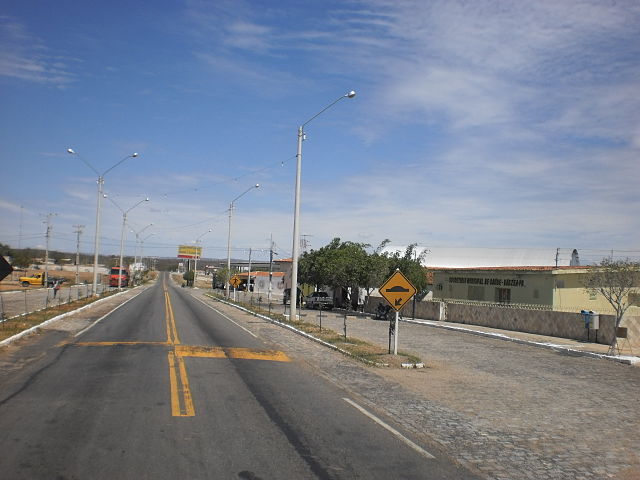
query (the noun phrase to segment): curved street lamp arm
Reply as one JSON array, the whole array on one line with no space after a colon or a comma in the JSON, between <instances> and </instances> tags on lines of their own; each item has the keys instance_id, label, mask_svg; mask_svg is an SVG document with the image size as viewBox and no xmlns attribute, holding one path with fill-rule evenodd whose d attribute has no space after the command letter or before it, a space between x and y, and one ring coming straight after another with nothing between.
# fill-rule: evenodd
<instances>
[{"instance_id":1,"label":"curved street lamp arm","mask_svg":"<svg viewBox=\"0 0 640 480\"><path fill-rule=\"evenodd\" d=\"M259 188L260 185L258 184L254 184L256 185L252 186L245 191L241 194L239 195L230 202L231 204L231 206L240 198L250 191L255 188Z\"/></svg>"},{"instance_id":2,"label":"curved street lamp arm","mask_svg":"<svg viewBox=\"0 0 640 480\"><path fill-rule=\"evenodd\" d=\"M136 158L138 155L138 153L134 153L125 157L121 160L108 169L101 175L99 176L103 177L109 172L121 164L126 160L129 158Z\"/></svg>"},{"instance_id":3,"label":"curved street lamp arm","mask_svg":"<svg viewBox=\"0 0 640 480\"><path fill-rule=\"evenodd\" d=\"M353 98L355 95L355 91L350 91L350 92L341 96L327 106L300 125L303 127L312 121L341 100L345 98Z\"/></svg>"}]
</instances>

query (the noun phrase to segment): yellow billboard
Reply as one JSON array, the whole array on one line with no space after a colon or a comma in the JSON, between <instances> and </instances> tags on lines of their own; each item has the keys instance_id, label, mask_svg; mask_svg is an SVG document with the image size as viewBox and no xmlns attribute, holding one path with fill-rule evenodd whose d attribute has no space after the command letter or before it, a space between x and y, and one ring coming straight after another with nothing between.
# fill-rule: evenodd
<instances>
[{"instance_id":1,"label":"yellow billboard","mask_svg":"<svg viewBox=\"0 0 640 480\"><path fill-rule=\"evenodd\" d=\"M202 247L198 246L188 245L180 245L178 248L178 253L177 258L188 258L190 259L195 258L201 258L202 251Z\"/></svg>"}]
</instances>

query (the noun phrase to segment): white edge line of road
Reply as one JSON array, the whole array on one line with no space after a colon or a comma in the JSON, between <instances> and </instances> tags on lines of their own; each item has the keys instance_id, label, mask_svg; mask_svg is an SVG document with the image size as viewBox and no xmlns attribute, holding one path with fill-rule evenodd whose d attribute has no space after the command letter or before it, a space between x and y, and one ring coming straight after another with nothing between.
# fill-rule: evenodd
<instances>
[{"instance_id":1,"label":"white edge line of road","mask_svg":"<svg viewBox=\"0 0 640 480\"><path fill-rule=\"evenodd\" d=\"M74 338L76 338L83 334L92 328L100 322L105 318L135 298L143 292L142 291L138 292L133 296L125 301L121 304L115 307L115 308L96 320L88 326L74 335ZM118 295L120 294L115 294Z\"/></svg>"},{"instance_id":2,"label":"white edge line of road","mask_svg":"<svg viewBox=\"0 0 640 480\"><path fill-rule=\"evenodd\" d=\"M408 446L427 458L434 459L436 458L427 451L407 438L398 431L353 401L348 398L343 398L343 400L358 410L363 414L385 429L391 433Z\"/></svg>"},{"instance_id":3,"label":"white edge line of road","mask_svg":"<svg viewBox=\"0 0 640 480\"><path fill-rule=\"evenodd\" d=\"M34 332L38 329L41 328L70 315L89 308L97 304L124 293L126 292L121 292L116 294L96 301L74 310L65 313L52 318L19 333L0 342L0 347L8 345L21 338ZM103 316L102 318L93 323L96 323L104 318ZM82 331L86 331L89 327Z\"/></svg>"},{"instance_id":4,"label":"white edge line of road","mask_svg":"<svg viewBox=\"0 0 640 480\"><path fill-rule=\"evenodd\" d=\"M211 309L223 317L243 330L251 335L256 338L259 338L255 334L246 328L236 322L226 315L207 303L201 299L194 296L193 297L207 307Z\"/></svg>"}]
</instances>

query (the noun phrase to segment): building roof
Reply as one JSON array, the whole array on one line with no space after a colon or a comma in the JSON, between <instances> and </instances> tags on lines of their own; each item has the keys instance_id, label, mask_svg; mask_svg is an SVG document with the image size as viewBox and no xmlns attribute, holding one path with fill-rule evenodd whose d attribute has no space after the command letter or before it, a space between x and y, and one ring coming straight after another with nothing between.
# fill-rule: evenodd
<instances>
[{"instance_id":1,"label":"building roof","mask_svg":"<svg viewBox=\"0 0 640 480\"><path fill-rule=\"evenodd\" d=\"M431 267L430 270L435 271L513 271L546 271L551 272L560 271L565 272L589 270L592 267L586 266L557 266L559 267L551 266L507 266L503 267L466 267L460 268L452 267L448 268L442 267Z\"/></svg>"},{"instance_id":2,"label":"building roof","mask_svg":"<svg viewBox=\"0 0 640 480\"><path fill-rule=\"evenodd\" d=\"M252 278L263 277L267 277L269 276L269 272L261 271L253 271L251 272L251 276ZM282 277L285 275L284 272L272 272L272 274L271 274L273 278L278 277ZM244 277L245 279L248 275L248 272L243 272L239 273L233 274L239 277Z\"/></svg>"},{"instance_id":3,"label":"building roof","mask_svg":"<svg viewBox=\"0 0 640 480\"><path fill-rule=\"evenodd\" d=\"M580 265L577 249L555 248L493 248L471 247L425 247L417 246L415 255L419 255L426 250L422 265L431 268L474 268L519 267L528 266L527 269L534 267L576 266ZM403 255L406 250L407 246L388 246L383 249L383 253L393 253L398 252Z\"/></svg>"}]
</instances>

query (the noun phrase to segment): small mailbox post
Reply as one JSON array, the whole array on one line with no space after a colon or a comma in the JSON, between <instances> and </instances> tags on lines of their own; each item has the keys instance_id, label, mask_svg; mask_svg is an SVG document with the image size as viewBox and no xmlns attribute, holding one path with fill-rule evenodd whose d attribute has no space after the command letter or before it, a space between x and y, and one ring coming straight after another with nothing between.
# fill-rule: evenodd
<instances>
[{"instance_id":1,"label":"small mailbox post","mask_svg":"<svg viewBox=\"0 0 640 480\"><path fill-rule=\"evenodd\" d=\"M595 330L595 341L597 344L597 335L599 328L599 313L593 311L581 310L581 314L583 318L585 325L586 330L587 328L587 340L590 341L590 330Z\"/></svg>"}]
</instances>

